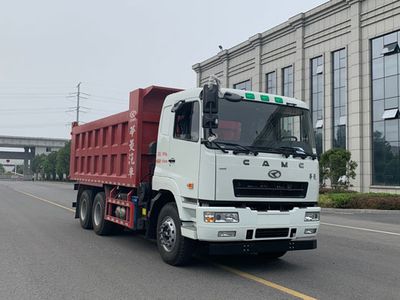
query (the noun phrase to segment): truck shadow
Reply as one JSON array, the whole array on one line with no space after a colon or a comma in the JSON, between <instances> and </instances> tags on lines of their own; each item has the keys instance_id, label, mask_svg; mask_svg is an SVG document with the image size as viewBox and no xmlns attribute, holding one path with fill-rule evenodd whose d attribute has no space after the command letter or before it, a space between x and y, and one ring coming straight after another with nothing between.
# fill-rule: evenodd
<instances>
[{"instance_id":1,"label":"truck shadow","mask_svg":"<svg viewBox=\"0 0 400 300\"><path fill-rule=\"evenodd\" d=\"M221 265L228 266L234 268L244 268L248 271L275 271L279 272L280 271L285 270L285 272L298 270L303 268L299 266L288 261L284 257L277 259L269 259L255 254L253 255L238 255L220 256L204 255L199 259L205 259L211 263L217 265Z\"/></svg>"},{"instance_id":2,"label":"truck shadow","mask_svg":"<svg viewBox=\"0 0 400 300\"><path fill-rule=\"evenodd\" d=\"M245 269L250 272L264 271L279 272L283 270L286 272L304 269L304 266L295 264L285 259L286 256L283 257L278 259L269 259L256 255L231 255L223 256L212 255L203 252L195 254L192 262L184 268L195 269L203 269L205 263L207 264L216 266L221 265L237 268ZM108 237L119 241L117 243L122 243L129 247L134 251L136 249L144 250L150 255L154 256L155 259L161 259L158 253L157 245L155 240L147 240L142 234L126 231L125 231L113 236ZM288 252L287 257L292 254Z\"/></svg>"}]
</instances>

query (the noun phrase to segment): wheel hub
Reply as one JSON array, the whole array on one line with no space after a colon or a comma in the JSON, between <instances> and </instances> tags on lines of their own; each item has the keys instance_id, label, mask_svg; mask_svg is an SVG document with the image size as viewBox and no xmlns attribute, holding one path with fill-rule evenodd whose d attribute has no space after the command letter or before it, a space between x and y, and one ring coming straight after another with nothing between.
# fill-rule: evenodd
<instances>
[{"instance_id":1,"label":"wheel hub","mask_svg":"<svg viewBox=\"0 0 400 300\"><path fill-rule=\"evenodd\" d=\"M82 220L83 222L86 218L87 208L87 203L86 199L83 199L83 201L81 201L80 206L80 217Z\"/></svg>"},{"instance_id":2,"label":"wheel hub","mask_svg":"<svg viewBox=\"0 0 400 300\"><path fill-rule=\"evenodd\" d=\"M159 234L160 242L163 247L167 252L171 252L175 245L176 241L176 227L174 222L172 218L170 217L166 217L160 227Z\"/></svg>"},{"instance_id":3,"label":"wheel hub","mask_svg":"<svg viewBox=\"0 0 400 300\"><path fill-rule=\"evenodd\" d=\"M93 220L96 226L98 226L100 224L102 216L101 211L101 206L99 202L97 202L94 209L94 216Z\"/></svg>"}]
</instances>

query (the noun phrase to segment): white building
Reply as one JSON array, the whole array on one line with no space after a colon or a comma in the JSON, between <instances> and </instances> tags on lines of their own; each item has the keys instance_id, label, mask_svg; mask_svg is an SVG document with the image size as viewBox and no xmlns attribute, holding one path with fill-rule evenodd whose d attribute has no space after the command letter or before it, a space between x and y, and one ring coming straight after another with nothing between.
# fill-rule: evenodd
<instances>
[{"instance_id":1,"label":"white building","mask_svg":"<svg viewBox=\"0 0 400 300\"><path fill-rule=\"evenodd\" d=\"M363 191L383 191L400 192L399 120L400 82L400 1L390 0L332 0L307 12L298 14L287 21L262 33L258 33L247 40L200 63L195 64L193 68L197 75L197 85L201 86L206 83L210 75L215 74L222 80L222 86L281 94L304 100L311 108L318 149L320 153L334 147L343 147L351 151L352 157L358 164L356 180L352 183L356 189Z\"/></svg>"}]
</instances>

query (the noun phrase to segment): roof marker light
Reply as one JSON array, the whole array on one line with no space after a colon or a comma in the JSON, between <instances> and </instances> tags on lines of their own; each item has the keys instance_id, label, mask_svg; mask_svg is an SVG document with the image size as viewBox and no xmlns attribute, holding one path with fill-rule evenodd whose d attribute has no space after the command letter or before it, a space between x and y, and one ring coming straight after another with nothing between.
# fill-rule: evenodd
<instances>
[{"instance_id":1,"label":"roof marker light","mask_svg":"<svg viewBox=\"0 0 400 300\"><path fill-rule=\"evenodd\" d=\"M275 102L278 103L283 103L283 101L284 103L283 98L279 97L275 97Z\"/></svg>"},{"instance_id":2,"label":"roof marker light","mask_svg":"<svg viewBox=\"0 0 400 300\"><path fill-rule=\"evenodd\" d=\"M260 99L263 101L267 101L268 103L269 99L269 96L267 95L260 95Z\"/></svg>"},{"instance_id":3,"label":"roof marker light","mask_svg":"<svg viewBox=\"0 0 400 300\"><path fill-rule=\"evenodd\" d=\"M252 93L245 93L245 95L246 99L253 100L255 99L255 95Z\"/></svg>"}]
</instances>

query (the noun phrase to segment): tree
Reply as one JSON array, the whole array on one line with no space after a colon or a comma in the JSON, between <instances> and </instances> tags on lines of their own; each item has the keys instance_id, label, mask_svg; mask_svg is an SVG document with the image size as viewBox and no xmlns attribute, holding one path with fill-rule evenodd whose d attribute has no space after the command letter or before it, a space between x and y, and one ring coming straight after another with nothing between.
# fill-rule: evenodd
<instances>
[{"instance_id":1,"label":"tree","mask_svg":"<svg viewBox=\"0 0 400 300\"><path fill-rule=\"evenodd\" d=\"M37 156L32 160L31 167L32 171L36 174L40 174L42 179L52 180L56 180L57 176L61 181L64 177L64 175L69 176L70 147L70 141L57 152L52 152L47 155L43 154Z\"/></svg>"},{"instance_id":2,"label":"tree","mask_svg":"<svg viewBox=\"0 0 400 300\"><path fill-rule=\"evenodd\" d=\"M49 180L51 179L54 180L56 179L56 166L57 154L56 152L52 152L46 156L43 165L44 171L46 179Z\"/></svg>"},{"instance_id":3,"label":"tree","mask_svg":"<svg viewBox=\"0 0 400 300\"><path fill-rule=\"evenodd\" d=\"M60 180L63 179L64 173L68 178L69 174L69 170L70 154L70 141L66 143L64 147L60 149L57 153L56 164L56 172Z\"/></svg>"},{"instance_id":4,"label":"tree","mask_svg":"<svg viewBox=\"0 0 400 300\"><path fill-rule=\"evenodd\" d=\"M356 175L355 170L357 167L357 163L351 160L351 152L340 148L339 148L329 150L321 155L320 162L320 168L321 176L324 180L326 179L330 179L331 187L335 189L345 188L349 188L349 179L355 179ZM345 180L338 180L345 176Z\"/></svg>"},{"instance_id":5,"label":"tree","mask_svg":"<svg viewBox=\"0 0 400 300\"><path fill-rule=\"evenodd\" d=\"M24 174L24 166L22 165L16 165L16 171L14 168L14 172L18 174Z\"/></svg>"},{"instance_id":6,"label":"tree","mask_svg":"<svg viewBox=\"0 0 400 300\"><path fill-rule=\"evenodd\" d=\"M0 174L4 174L5 173L5 169L3 165L0 163Z\"/></svg>"},{"instance_id":7,"label":"tree","mask_svg":"<svg viewBox=\"0 0 400 300\"><path fill-rule=\"evenodd\" d=\"M40 154L42 155L35 156L31 163L31 168L34 174L40 174L42 179L44 178L44 165L45 161L47 158L45 154Z\"/></svg>"}]
</instances>

